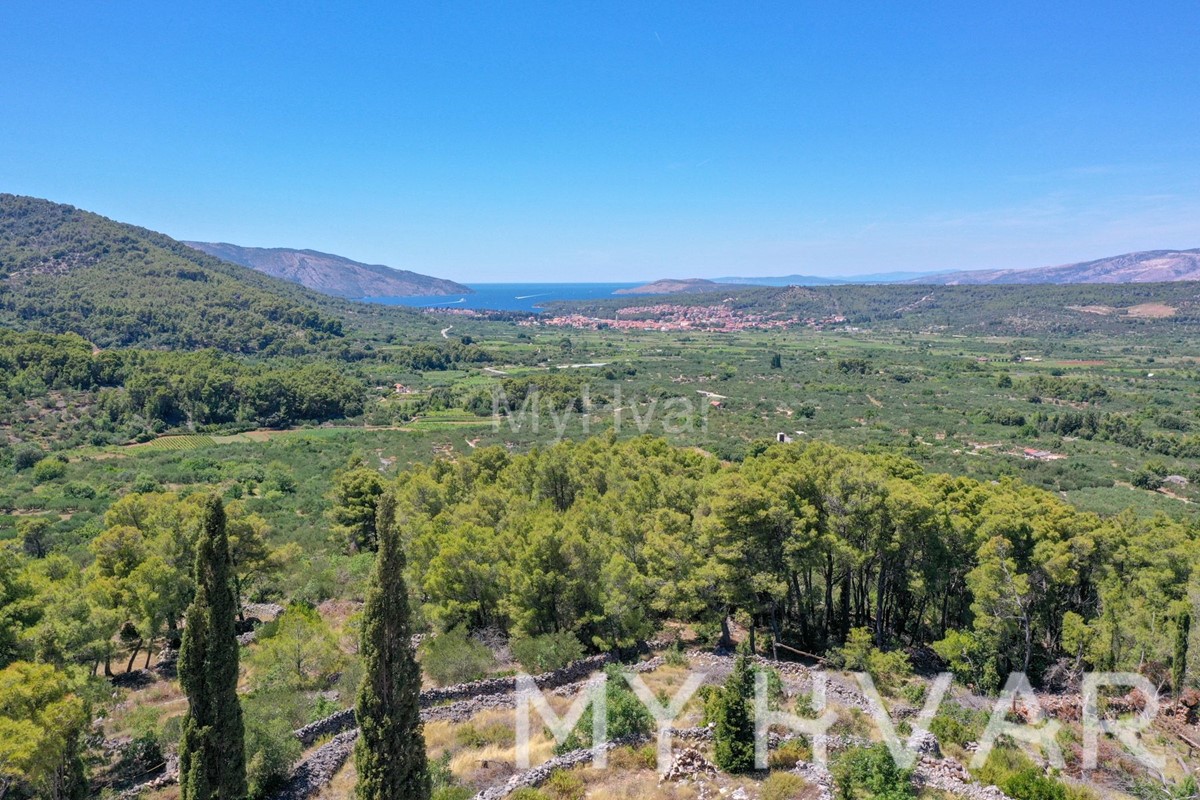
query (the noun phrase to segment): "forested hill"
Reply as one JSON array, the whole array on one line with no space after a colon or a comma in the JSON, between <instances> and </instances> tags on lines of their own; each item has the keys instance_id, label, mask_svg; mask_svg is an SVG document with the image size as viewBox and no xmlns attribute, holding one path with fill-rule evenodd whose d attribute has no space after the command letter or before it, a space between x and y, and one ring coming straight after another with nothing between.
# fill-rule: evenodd
<instances>
[{"instance_id":1,"label":"forested hill","mask_svg":"<svg viewBox=\"0 0 1200 800\"><path fill-rule=\"evenodd\" d=\"M0 193L0 324L21 329L78 333L99 347L143 346L182 349L214 348L233 353L294 353L334 344L351 330L365 325L418 320L416 315L397 309L340 301L199 252L160 233L122 223L66 205L35 198Z\"/></svg>"}]
</instances>

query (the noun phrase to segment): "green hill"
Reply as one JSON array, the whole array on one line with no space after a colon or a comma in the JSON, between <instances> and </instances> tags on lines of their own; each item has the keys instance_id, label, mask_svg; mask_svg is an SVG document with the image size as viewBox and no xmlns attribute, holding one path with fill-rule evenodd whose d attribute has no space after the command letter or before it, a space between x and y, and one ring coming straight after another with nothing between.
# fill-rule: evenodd
<instances>
[{"instance_id":1,"label":"green hill","mask_svg":"<svg viewBox=\"0 0 1200 800\"><path fill-rule=\"evenodd\" d=\"M0 193L0 324L19 329L80 334L101 348L137 346L176 349L214 348L233 353L297 353L334 346L352 329L418 321L418 315L399 309L340 301L205 254L164 235L69 206L35 198Z\"/></svg>"}]
</instances>

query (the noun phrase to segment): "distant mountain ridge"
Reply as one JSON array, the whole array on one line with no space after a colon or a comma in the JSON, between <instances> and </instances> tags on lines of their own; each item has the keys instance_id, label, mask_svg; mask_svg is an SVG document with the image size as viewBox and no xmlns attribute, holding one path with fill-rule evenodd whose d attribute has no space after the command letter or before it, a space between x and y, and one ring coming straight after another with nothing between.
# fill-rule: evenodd
<instances>
[{"instance_id":1,"label":"distant mountain ridge","mask_svg":"<svg viewBox=\"0 0 1200 800\"><path fill-rule=\"evenodd\" d=\"M713 281L724 284L770 286L825 286L859 284L870 284L904 282L927 275L938 274L933 272L898 271L892 272L864 274L841 277L831 277L796 274L777 276L731 276L714 278Z\"/></svg>"},{"instance_id":2,"label":"distant mountain ridge","mask_svg":"<svg viewBox=\"0 0 1200 800\"><path fill-rule=\"evenodd\" d=\"M616 290L613 295L641 295L703 293L728 288L727 284L718 283L711 280L694 278L692 279L661 279L639 286Z\"/></svg>"},{"instance_id":3,"label":"distant mountain ridge","mask_svg":"<svg viewBox=\"0 0 1200 800\"><path fill-rule=\"evenodd\" d=\"M914 283L951 285L1008 284L1077 284L1150 283L1200 280L1200 249L1184 250L1161 250L1134 252L1095 260L1057 266L1023 269L960 271L924 276L907 282Z\"/></svg>"},{"instance_id":4,"label":"distant mountain ridge","mask_svg":"<svg viewBox=\"0 0 1200 800\"><path fill-rule=\"evenodd\" d=\"M473 293L471 289L455 282L383 265L369 265L340 256L305 249L245 247L227 243L183 241L190 247L226 261L330 295L352 299L388 297L461 295Z\"/></svg>"}]
</instances>

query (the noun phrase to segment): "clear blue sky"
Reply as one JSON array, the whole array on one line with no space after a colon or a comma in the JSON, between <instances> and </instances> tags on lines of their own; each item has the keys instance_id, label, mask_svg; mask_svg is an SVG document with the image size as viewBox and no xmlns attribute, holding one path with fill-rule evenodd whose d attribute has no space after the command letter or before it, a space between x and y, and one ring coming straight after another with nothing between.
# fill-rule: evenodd
<instances>
[{"instance_id":1,"label":"clear blue sky","mask_svg":"<svg viewBox=\"0 0 1200 800\"><path fill-rule=\"evenodd\" d=\"M638 280L642 278L803 273L831 275L902 269L1040 266L1142 249L1200 247L1200 2L1162 2L678 3L451 3L197 3L4 0L0 14L0 190L63 201L184 238L312 248L461 280Z\"/></svg>"}]
</instances>

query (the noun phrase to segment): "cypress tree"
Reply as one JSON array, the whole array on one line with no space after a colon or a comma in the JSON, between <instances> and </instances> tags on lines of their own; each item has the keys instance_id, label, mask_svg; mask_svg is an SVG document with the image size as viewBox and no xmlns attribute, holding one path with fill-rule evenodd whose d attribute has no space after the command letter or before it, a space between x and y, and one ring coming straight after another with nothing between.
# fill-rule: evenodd
<instances>
[{"instance_id":1,"label":"cypress tree","mask_svg":"<svg viewBox=\"0 0 1200 800\"><path fill-rule=\"evenodd\" d=\"M1177 619L1174 646L1172 675L1173 687L1176 694L1181 693L1185 687L1190 631L1190 614L1184 610Z\"/></svg>"},{"instance_id":2,"label":"cypress tree","mask_svg":"<svg viewBox=\"0 0 1200 800\"><path fill-rule=\"evenodd\" d=\"M360 650L364 672L357 699L356 714L361 732L354 751L358 776L356 795L361 800L428 800L432 794L419 706L421 675L411 644L410 610L404 577L405 559L395 524L395 499L389 493L380 497L377 515L378 554L365 600Z\"/></svg>"},{"instance_id":3,"label":"cypress tree","mask_svg":"<svg viewBox=\"0 0 1200 800\"><path fill-rule=\"evenodd\" d=\"M730 773L745 773L754 769L755 746L754 739L755 733L752 706L754 694L754 675L747 658L744 654L737 657L733 671L717 698L714 735L714 760L721 769Z\"/></svg>"},{"instance_id":4,"label":"cypress tree","mask_svg":"<svg viewBox=\"0 0 1200 800\"><path fill-rule=\"evenodd\" d=\"M236 692L238 677L238 644L235 633L236 604L231 575L232 570L223 505L217 496L209 496L204 503L194 569L195 596L188 610L178 665L178 674L189 703L179 747L179 778L182 800L243 800L247 793L242 710Z\"/></svg>"}]
</instances>

